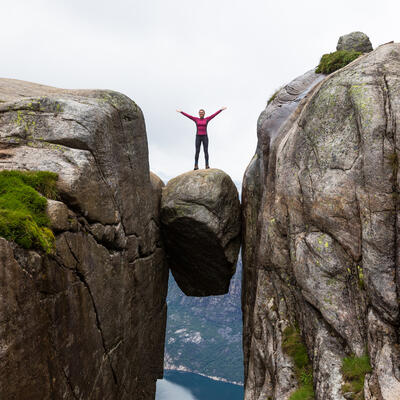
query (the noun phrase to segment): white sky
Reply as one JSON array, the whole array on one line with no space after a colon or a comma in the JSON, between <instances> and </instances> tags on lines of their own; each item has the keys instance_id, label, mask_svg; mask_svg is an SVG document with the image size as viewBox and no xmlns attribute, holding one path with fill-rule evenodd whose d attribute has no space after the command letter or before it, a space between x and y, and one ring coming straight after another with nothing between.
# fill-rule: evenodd
<instances>
[{"instance_id":1,"label":"white sky","mask_svg":"<svg viewBox=\"0 0 400 400\"><path fill-rule=\"evenodd\" d=\"M193 168L195 129L194 123L175 112L176 107L196 116L199 108L204 108L207 116L222 106L229 107L209 123L210 153L210 166L223 169L236 181L240 181L256 147L256 122L268 99L275 89L317 65L322 54L334 51L340 35L359 30L368 34L374 46L393 40L399 42L400 2L385 0L377 2L342 0L331 2L318 0L288 1L250 0L246 1L226 0L133 0L129 1L73 0L63 1L51 0L1 1L0 18L1 53L0 76L31 81L64 88L105 88L119 91L129 96L141 107L146 121L151 169L165 180ZM199 166L204 166L204 158L201 152Z\"/></svg>"}]
</instances>

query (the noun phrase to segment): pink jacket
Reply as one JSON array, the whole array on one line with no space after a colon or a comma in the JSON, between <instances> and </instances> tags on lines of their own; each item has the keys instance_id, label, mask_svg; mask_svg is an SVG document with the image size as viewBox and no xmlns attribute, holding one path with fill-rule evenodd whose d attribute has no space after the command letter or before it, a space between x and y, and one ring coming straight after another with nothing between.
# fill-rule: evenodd
<instances>
[{"instance_id":1,"label":"pink jacket","mask_svg":"<svg viewBox=\"0 0 400 400\"><path fill-rule=\"evenodd\" d=\"M222 109L219 110L213 114L207 117L202 118L198 118L190 115L182 111L181 113L195 122L197 127L197 135L207 135L207 125L209 121L222 111Z\"/></svg>"}]
</instances>

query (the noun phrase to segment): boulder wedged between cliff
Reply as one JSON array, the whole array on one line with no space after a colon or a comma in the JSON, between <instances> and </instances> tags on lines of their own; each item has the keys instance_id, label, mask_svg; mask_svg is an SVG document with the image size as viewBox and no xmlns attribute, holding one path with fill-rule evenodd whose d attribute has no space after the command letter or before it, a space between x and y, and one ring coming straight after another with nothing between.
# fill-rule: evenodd
<instances>
[{"instance_id":1,"label":"boulder wedged between cliff","mask_svg":"<svg viewBox=\"0 0 400 400\"><path fill-rule=\"evenodd\" d=\"M240 217L240 204L236 187L228 175L219 169L208 169L187 172L169 181L167 185L163 188L161 210L161 216L162 232L170 268L175 279L180 288L186 295L195 296L222 295L228 292L230 280L234 273L240 245L241 222Z\"/></svg>"},{"instance_id":2,"label":"boulder wedged between cliff","mask_svg":"<svg viewBox=\"0 0 400 400\"><path fill-rule=\"evenodd\" d=\"M56 196L48 200L46 210L54 237L54 249L47 253L35 247L25 249L0 237L0 336L2 347L0 358L0 398L16 398L23 400L61 398L154 400L156 379L162 377L166 318L166 302L168 271L160 230L160 217L162 181L149 171L147 141L143 113L134 102L122 94L105 90L66 90L10 79L0 79L0 170L49 171L57 174ZM199 296L226 293L235 268L240 244L240 205L236 187L224 172L212 169L185 174L172 180L163 193L172 195L163 204L163 225L173 273L187 294Z\"/></svg>"}]
</instances>

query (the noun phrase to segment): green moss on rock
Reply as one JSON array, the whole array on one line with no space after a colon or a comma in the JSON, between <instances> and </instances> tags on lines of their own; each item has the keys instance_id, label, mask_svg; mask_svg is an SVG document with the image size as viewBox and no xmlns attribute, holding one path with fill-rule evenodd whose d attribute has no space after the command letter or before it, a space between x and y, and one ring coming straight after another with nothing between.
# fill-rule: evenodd
<instances>
[{"instance_id":1,"label":"green moss on rock","mask_svg":"<svg viewBox=\"0 0 400 400\"><path fill-rule=\"evenodd\" d=\"M313 388L311 384L307 384L309 385L303 385L298 389L290 396L289 400L312 400L316 397L314 397L314 392Z\"/></svg>"},{"instance_id":2,"label":"green moss on rock","mask_svg":"<svg viewBox=\"0 0 400 400\"><path fill-rule=\"evenodd\" d=\"M368 354L360 357L351 356L344 358L341 370L346 383L342 387L342 393L352 393L351 398L355 400L363 400L364 398L363 392L365 376L368 373L372 371Z\"/></svg>"},{"instance_id":3,"label":"green moss on rock","mask_svg":"<svg viewBox=\"0 0 400 400\"><path fill-rule=\"evenodd\" d=\"M294 363L296 376L299 386L297 390L290 396L289 400L313 400L315 397L313 386L312 366L307 353L307 350L303 342L299 331L296 327L288 326L283 332L283 337L282 348L284 352L292 358Z\"/></svg>"},{"instance_id":4,"label":"green moss on rock","mask_svg":"<svg viewBox=\"0 0 400 400\"><path fill-rule=\"evenodd\" d=\"M315 73L329 74L337 70L342 68L359 57L363 53L356 51L352 51L340 50L335 52L323 55L317 68Z\"/></svg>"},{"instance_id":5,"label":"green moss on rock","mask_svg":"<svg viewBox=\"0 0 400 400\"><path fill-rule=\"evenodd\" d=\"M49 228L50 222L46 212L47 198L57 198L56 183L58 177L55 173L44 171L35 172L27 171L11 171L5 170L0 172L0 236L8 240L15 242L25 249L35 248L42 249L47 253L51 252L54 247L54 236L52 232Z\"/></svg>"}]
</instances>

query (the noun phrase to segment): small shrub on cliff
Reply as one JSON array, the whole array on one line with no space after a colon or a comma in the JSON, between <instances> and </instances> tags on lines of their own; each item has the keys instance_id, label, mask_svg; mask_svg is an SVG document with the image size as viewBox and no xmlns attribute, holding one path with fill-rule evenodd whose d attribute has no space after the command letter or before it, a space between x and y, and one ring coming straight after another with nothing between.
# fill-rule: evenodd
<instances>
[{"instance_id":1,"label":"small shrub on cliff","mask_svg":"<svg viewBox=\"0 0 400 400\"><path fill-rule=\"evenodd\" d=\"M46 214L47 199L37 192L39 192L48 197L55 198L57 193L56 188L57 174L49 172L0 171L0 236L8 240L15 242L26 249L33 248L40 248L47 252L51 252L54 246L54 236L52 232L48 227L50 222Z\"/></svg>"},{"instance_id":2,"label":"small shrub on cliff","mask_svg":"<svg viewBox=\"0 0 400 400\"><path fill-rule=\"evenodd\" d=\"M346 382L342 387L342 392L345 393L350 392L354 393L353 400L363 400L364 398L363 393L365 374L372 371L368 354L361 357L351 356L344 358L341 371Z\"/></svg>"},{"instance_id":3,"label":"small shrub on cliff","mask_svg":"<svg viewBox=\"0 0 400 400\"><path fill-rule=\"evenodd\" d=\"M361 52L353 51L340 50L332 53L326 54L322 56L319 64L316 70L316 74L317 73L329 74L345 66L356 59L362 54Z\"/></svg>"},{"instance_id":4,"label":"small shrub on cliff","mask_svg":"<svg viewBox=\"0 0 400 400\"><path fill-rule=\"evenodd\" d=\"M307 349L303 343L299 330L295 327L289 325L283 332L283 339L282 348L284 352L292 358L295 366L296 377L300 387L290 396L289 400L313 400L314 396L312 370L312 366L307 353Z\"/></svg>"}]
</instances>

